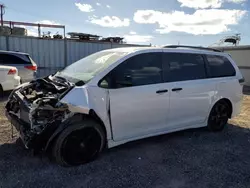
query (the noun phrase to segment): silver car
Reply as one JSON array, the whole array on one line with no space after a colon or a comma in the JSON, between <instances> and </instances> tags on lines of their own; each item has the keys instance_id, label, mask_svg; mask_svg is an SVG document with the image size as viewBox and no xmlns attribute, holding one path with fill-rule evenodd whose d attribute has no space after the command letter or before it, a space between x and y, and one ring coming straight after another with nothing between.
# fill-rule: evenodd
<instances>
[{"instance_id":1,"label":"silver car","mask_svg":"<svg viewBox=\"0 0 250 188\"><path fill-rule=\"evenodd\" d=\"M30 54L20 52L8 51L0 51L0 65L12 66L17 68L18 70L19 75L21 78L21 83L28 82L32 80L36 77L37 66L36 64L29 55Z\"/></svg>"}]
</instances>

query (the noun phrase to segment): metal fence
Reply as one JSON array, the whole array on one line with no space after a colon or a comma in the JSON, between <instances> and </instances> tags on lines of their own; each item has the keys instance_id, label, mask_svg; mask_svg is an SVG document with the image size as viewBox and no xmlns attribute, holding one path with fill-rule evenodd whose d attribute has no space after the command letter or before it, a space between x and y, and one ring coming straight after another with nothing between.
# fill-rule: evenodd
<instances>
[{"instance_id":1,"label":"metal fence","mask_svg":"<svg viewBox=\"0 0 250 188\"><path fill-rule=\"evenodd\" d=\"M137 46L141 45L121 44L116 44L108 42L86 42L74 40L66 39L48 39L32 37L8 36L0 36L0 50L15 51L25 52L30 54L33 60L37 63L38 67L38 77L45 76L63 68L82 58L95 52L107 49L122 47Z\"/></svg>"}]
</instances>

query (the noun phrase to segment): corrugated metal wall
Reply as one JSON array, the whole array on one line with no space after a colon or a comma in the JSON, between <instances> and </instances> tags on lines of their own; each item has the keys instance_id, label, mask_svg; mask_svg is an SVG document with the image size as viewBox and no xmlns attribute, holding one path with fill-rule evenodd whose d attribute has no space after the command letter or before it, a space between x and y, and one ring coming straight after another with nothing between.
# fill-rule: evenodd
<instances>
[{"instance_id":1,"label":"corrugated metal wall","mask_svg":"<svg viewBox=\"0 0 250 188\"><path fill-rule=\"evenodd\" d=\"M0 38L0 49L5 50L7 49L6 44L6 38L2 36Z\"/></svg>"},{"instance_id":2,"label":"corrugated metal wall","mask_svg":"<svg viewBox=\"0 0 250 188\"><path fill-rule=\"evenodd\" d=\"M82 42L74 40L70 40L50 39L42 39L31 37L7 36L0 36L0 50L4 50L25 52L30 54L33 60L37 63L38 67L38 76L45 76L54 72L61 69L67 65L69 65L78 60L86 56L101 50L113 48L134 46L138 46L140 45L118 44L113 44L106 42Z\"/></svg>"},{"instance_id":3,"label":"corrugated metal wall","mask_svg":"<svg viewBox=\"0 0 250 188\"><path fill-rule=\"evenodd\" d=\"M92 42L92 43L83 42L71 41L67 41L67 61L68 65L82 58L91 54L102 50L109 49L111 48L111 44L109 43L96 43Z\"/></svg>"}]
</instances>

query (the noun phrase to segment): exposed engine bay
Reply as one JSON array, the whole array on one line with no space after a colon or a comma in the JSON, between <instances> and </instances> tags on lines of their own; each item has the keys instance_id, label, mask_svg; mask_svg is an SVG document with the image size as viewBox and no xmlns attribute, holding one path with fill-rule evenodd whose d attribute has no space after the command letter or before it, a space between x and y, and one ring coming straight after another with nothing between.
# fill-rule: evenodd
<instances>
[{"instance_id":1,"label":"exposed engine bay","mask_svg":"<svg viewBox=\"0 0 250 188\"><path fill-rule=\"evenodd\" d=\"M27 148L33 148L39 146L38 141L45 139L46 134L50 135L60 124L73 115L68 108L67 104L60 102L60 101L75 85L64 78L51 76L40 79L35 80L31 82L22 85L11 93L9 100L6 106L6 116L10 119L12 124L20 131L21 137L24 143Z\"/></svg>"}]
</instances>

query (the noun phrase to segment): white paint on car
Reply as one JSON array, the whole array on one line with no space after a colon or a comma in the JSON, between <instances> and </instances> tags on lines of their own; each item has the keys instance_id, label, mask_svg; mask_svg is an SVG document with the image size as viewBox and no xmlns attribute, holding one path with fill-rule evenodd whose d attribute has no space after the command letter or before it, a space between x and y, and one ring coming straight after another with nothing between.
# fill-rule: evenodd
<instances>
[{"instance_id":1,"label":"white paint on car","mask_svg":"<svg viewBox=\"0 0 250 188\"><path fill-rule=\"evenodd\" d=\"M20 77L18 75L18 71L15 67L9 66L0 65L0 84L2 88L3 92L4 91L12 90L20 84ZM13 70L15 72L10 72Z\"/></svg>"}]
</instances>

